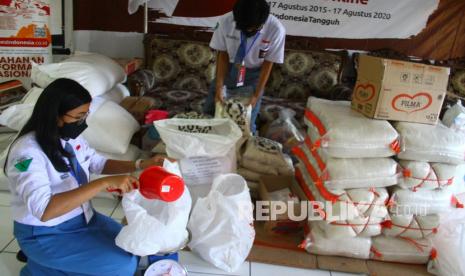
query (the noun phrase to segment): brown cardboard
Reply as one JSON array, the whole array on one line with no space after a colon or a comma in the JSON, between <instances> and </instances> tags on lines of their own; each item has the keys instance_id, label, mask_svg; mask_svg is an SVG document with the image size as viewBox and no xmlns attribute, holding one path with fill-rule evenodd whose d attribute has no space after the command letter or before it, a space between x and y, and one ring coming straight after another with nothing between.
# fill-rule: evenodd
<instances>
[{"instance_id":1,"label":"brown cardboard","mask_svg":"<svg viewBox=\"0 0 465 276\"><path fill-rule=\"evenodd\" d=\"M361 273L369 275L384 276L391 276L430 275L427 271L427 265L415 265L366 260L334 256L323 256L310 254L299 247L304 237L304 232L284 235L278 237L268 232L264 228L264 223L258 222L254 224L256 232L256 236L254 245L248 257L247 261L294 267L308 269L318 269L336 271L351 273Z\"/></svg>"},{"instance_id":2,"label":"brown cardboard","mask_svg":"<svg viewBox=\"0 0 465 276\"><path fill-rule=\"evenodd\" d=\"M352 100L352 109L356 110L370 118L431 124L436 124L438 120L440 110L446 94L450 69L445 67L441 67L409 62L381 58L364 55L360 55L359 60L357 82L354 89Z\"/></svg>"},{"instance_id":3,"label":"brown cardboard","mask_svg":"<svg viewBox=\"0 0 465 276\"><path fill-rule=\"evenodd\" d=\"M299 186L295 181L294 177L290 176L261 176L259 183L259 199L263 201L271 201L269 193L287 188L289 188L293 194L297 196L301 200L305 200L305 195ZM306 223L306 218L302 221L294 221L290 220L287 214L279 215L277 216L277 220L273 221L272 220L265 222L264 226L266 230L272 233L280 233L292 231L297 231L302 230ZM294 214L298 217L301 213L301 204L294 204Z\"/></svg>"}]
</instances>

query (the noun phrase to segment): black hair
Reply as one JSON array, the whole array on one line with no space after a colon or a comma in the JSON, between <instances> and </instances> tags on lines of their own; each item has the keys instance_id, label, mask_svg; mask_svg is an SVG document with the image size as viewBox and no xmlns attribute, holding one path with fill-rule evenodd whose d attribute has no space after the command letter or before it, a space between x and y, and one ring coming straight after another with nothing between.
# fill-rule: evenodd
<instances>
[{"instance_id":1,"label":"black hair","mask_svg":"<svg viewBox=\"0 0 465 276\"><path fill-rule=\"evenodd\" d=\"M236 23L236 28L242 31L244 31L249 28L258 27L264 24L268 18L270 11L270 7L268 3L264 0L237 0L233 8L233 12L234 20Z\"/></svg>"},{"instance_id":2,"label":"black hair","mask_svg":"<svg viewBox=\"0 0 465 276\"><path fill-rule=\"evenodd\" d=\"M71 110L76 108L82 105L90 103L92 99L88 91L76 81L69 79L62 78L54 81L45 88L39 97L35 105L31 116L19 133L15 141L28 133L35 132L35 137L38 143L57 171L66 172L70 170L62 157L69 157L69 155L64 149L61 143L58 124L58 118ZM4 162L6 167L7 161Z\"/></svg>"}]
</instances>

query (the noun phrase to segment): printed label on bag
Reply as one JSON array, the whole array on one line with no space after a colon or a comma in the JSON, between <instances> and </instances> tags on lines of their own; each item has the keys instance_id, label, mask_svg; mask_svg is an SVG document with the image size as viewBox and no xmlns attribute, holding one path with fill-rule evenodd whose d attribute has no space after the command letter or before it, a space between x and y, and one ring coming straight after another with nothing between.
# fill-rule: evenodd
<instances>
[{"instance_id":1,"label":"printed label on bag","mask_svg":"<svg viewBox=\"0 0 465 276\"><path fill-rule=\"evenodd\" d=\"M219 175L225 173L230 173L233 169L233 165L230 159L226 157L211 158L209 157L193 157L180 160L181 173L186 185L198 185L211 184L214 178Z\"/></svg>"}]
</instances>

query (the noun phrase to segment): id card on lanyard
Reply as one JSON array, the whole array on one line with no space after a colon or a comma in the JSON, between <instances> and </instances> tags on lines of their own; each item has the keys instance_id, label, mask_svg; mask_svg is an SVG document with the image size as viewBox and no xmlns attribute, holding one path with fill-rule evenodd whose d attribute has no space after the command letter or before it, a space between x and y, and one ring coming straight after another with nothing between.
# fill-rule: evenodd
<instances>
[{"instance_id":1,"label":"id card on lanyard","mask_svg":"<svg viewBox=\"0 0 465 276\"><path fill-rule=\"evenodd\" d=\"M240 60L239 63L236 63L238 74L237 72L236 87L240 87L244 85L246 73L245 58L250 51L257 39L261 32L257 32L250 46L247 49L247 38L241 31L241 43L239 47L239 51L243 50L243 55ZM243 47L242 49L240 48Z\"/></svg>"}]
</instances>

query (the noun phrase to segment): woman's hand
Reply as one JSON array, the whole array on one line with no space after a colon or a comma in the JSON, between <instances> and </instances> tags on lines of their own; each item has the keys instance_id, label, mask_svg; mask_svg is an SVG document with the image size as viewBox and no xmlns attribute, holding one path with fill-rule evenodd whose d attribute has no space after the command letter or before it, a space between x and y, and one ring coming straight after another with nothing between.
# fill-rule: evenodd
<instances>
[{"instance_id":1,"label":"woman's hand","mask_svg":"<svg viewBox=\"0 0 465 276\"><path fill-rule=\"evenodd\" d=\"M135 189L138 189L139 185L139 181L135 177L127 175L120 175L118 176L111 176L103 178L102 179L106 184L106 189L111 192L115 191L121 193L121 194L130 192Z\"/></svg>"}]
</instances>

